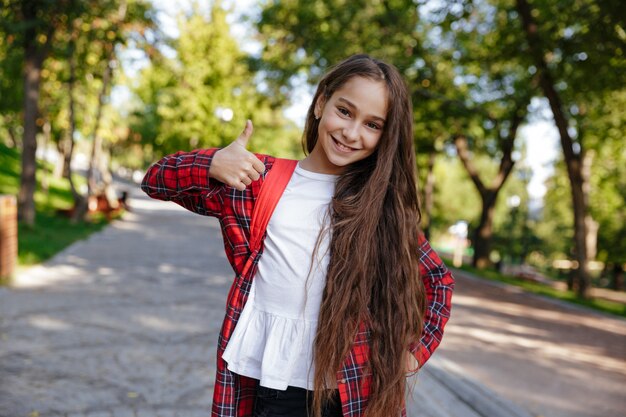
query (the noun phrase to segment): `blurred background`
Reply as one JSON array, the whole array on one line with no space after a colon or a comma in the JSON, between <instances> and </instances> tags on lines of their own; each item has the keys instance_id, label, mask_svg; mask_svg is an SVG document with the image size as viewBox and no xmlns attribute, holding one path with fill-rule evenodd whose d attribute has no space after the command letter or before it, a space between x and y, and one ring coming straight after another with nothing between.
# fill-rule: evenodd
<instances>
[{"instance_id":1,"label":"blurred background","mask_svg":"<svg viewBox=\"0 0 626 417\"><path fill-rule=\"evenodd\" d=\"M39 263L72 240L103 224L97 215L84 225L95 196L105 196L113 207L117 205L108 189L113 174L138 179L143 168L165 154L194 148L224 146L237 136L248 117L255 123L252 151L296 158L302 157L300 134L314 84L328 66L353 53L366 52L395 64L405 76L412 94L415 110L415 134L422 201L422 226L435 244L459 264L488 267L574 291L579 298L590 299L593 287L623 290L626 253L626 149L624 141L626 114L626 29L621 1L564 0L560 1L389 1L379 2L309 1L262 2L258 1L4 1L0 17L0 193L18 195L20 225L19 264ZM41 246L54 229L63 230L63 242Z\"/></svg>"},{"instance_id":2,"label":"blurred background","mask_svg":"<svg viewBox=\"0 0 626 417\"><path fill-rule=\"evenodd\" d=\"M545 296L587 306L614 316L626 316L624 270L626 259L626 27L622 0L478 0L294 1L2 0L0 11L0 192L6 200L0 214L10 217L13 197L17 205L19 237L15 251L3 234L3 281L7 286L14 271L12 257L17 256L17 269L40 264L73 242L99 230L131 208L126 199L129 184L138 182L148 164L178 150L224 146L237 137L249 117L256 127L249 147L251 151L301 159L301 131L314 86L327 67L352 54L365 52L396 65L408 83L414 104L415 138L424 231L449 264L481 277L511 284Z\"/></svg>"}]
</instances>

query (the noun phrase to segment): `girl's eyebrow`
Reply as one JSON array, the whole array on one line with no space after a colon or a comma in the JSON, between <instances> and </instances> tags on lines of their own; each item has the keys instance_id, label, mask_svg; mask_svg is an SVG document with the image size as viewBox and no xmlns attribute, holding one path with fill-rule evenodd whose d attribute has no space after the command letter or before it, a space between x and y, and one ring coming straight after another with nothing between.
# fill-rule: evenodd
<instances>
[{"instance_id":1,"label":"girl's eyebrow","mask_svg":"<svg viewBox=\"0 0 626 417\"><path fill-rule=\"evenodd\" d=\"M358 107L350 101L347 99L343 97L338 97L338 101L344 102L345 104L354 109L358 109ZM368 117L370 117L374 119L376 119L384 123L385 121L386 120L382 117L374 115L368 115Z\"/></svg>"}]
</instances>

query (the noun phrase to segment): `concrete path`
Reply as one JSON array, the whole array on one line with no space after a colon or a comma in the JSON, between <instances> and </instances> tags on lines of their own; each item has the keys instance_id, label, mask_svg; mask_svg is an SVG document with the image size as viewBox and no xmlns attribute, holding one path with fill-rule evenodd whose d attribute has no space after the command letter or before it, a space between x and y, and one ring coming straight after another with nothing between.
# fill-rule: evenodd
<instances>
[{"instance_id":1,"label":"concrete path","mask_svg":"<svg viewBox=\"0 0 626 417\"><path fill-rule=\"evenodd\" d=\"M72 246L42 266L19 273L12 288L0 288L0 417L128 417L209 416L213 384L216 342L224 311L225 299L233 274L223 255L221 236L215 220L185 212L174 204L148 200L137 189L131 194L133 211L101 232ZM467 372L442 356L436 354L420 374L409 402L409 417L531 417L528 412L467 376Z\"/></svg>"}]
</instances>

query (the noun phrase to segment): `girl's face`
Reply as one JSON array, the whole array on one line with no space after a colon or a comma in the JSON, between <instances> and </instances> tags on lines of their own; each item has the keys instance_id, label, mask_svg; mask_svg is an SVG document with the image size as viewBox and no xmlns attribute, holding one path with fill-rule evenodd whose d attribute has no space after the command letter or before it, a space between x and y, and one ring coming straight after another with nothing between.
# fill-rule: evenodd
<instances>
[{"instance_id":1,"label":"girl's face","mask_svg":"<svg viewBox=\"0 0 626 417\"><path fill-rule=\"evenodd\" d=\"M304 168L316 172L330 174L340 174L350 164L370 156L375 150L380 140L384 127L387 111L388 93L386 84L382 81L378 81L358 76L350 79L327 100L321 95L315 106L315 115L320 118L318 130L318 138L313 150L306 158Z\"/></svg>"}]
</instances>

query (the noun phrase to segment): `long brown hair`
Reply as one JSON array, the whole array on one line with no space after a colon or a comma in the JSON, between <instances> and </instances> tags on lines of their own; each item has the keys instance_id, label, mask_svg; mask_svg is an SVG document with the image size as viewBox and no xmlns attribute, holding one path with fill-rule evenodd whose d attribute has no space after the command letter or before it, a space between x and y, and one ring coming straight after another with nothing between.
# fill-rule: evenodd
<instances>
[{"instance_id":1,"label":"long brown hair","mask_svg":"<svg viewBox=\"0 0 626 417\"><path fill-rule=\"evenodd\" d=\"M307 114L303 142L306 151L312 152L317 140L319 120L315 119L315 104L322 94L326 103L333 93L354 76L385 82L388 90L388 111L381 138L373 154L346 167L337 181L335 192L329 211L331 238L329 249L330 257L314 346L315 365L313 410L314 416L320 417L322 405L330 398L328 381L334 381L353 344L360 324L365 324L369 332L370 356L364 374L371 373L370 393L365 415L369 417L399 416L403 405L406 386L407 349L411 343L418 342L422 331L425 306L425 290L418 273L418 225L420 218L416 181L416 168L412 124L412 105L406 84L395 67L365 55L355 55L334 66L321 80Z\"/></svg>"}]
</instances>

